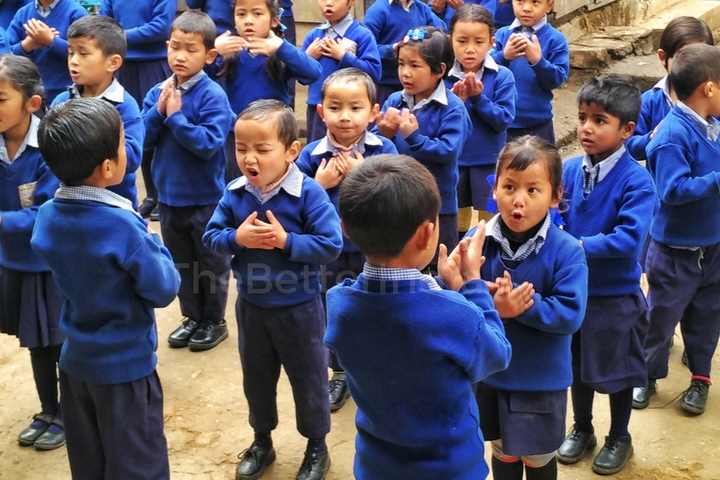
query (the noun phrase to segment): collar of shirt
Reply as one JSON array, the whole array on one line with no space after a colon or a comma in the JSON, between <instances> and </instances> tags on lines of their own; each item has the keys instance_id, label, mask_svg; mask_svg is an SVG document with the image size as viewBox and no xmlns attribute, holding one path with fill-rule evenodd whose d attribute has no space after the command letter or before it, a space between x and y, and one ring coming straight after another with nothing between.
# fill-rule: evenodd
<instances>
[{"instance_id":1,"label":"collar of shirt","mask_svg":"<svg viewBox=\"0 0 720 480\"><path fill-rule=\"evenodd\" d=\"M421 109L427 105L432 101L436 101L444 105L448 104L445 84L442 79L438 84L436 88L427 99L422 99L416 106L414 103L414 96L407 94L403 88L401 95L403 100L407 105L411 112L414 112Z\"/></svg>"},{"instance_id":2,"label":"collar of shirt","mask_svg":"<svg viewBox=\"0 0 720 480\"><path fill-rule=\"evenodd\" d=\"M43 7L39 0L35 0L35 5L36 9L41 16L46 17L49 15L52 10L56 7L60 0L54 0L47 8Z\"/></svg>"},{"instance_id":3,"label":"collar of shirt","mask_svg":"<svg viewBox=\"0 0 720 480\"><path fill-rule=\"evenodd\" d=\"M552 222L550 214L546 215L545 219L541 227L535 235L524 243L514 252L511 249L509 240L503 235L500 225L500 214L497 214L486 223L486 236L492 238L501 246L502 250L501 258L513 261L523 261L529 257L532 252L538 253L544 244L550 227Z\"/></svg>"},{"instance_id":4,"label":"collar of shirt","mask_svg":"<svg viewBox=\"0 0 720 480\"><path fill-rule=\"evenodd\" d=\"M39 148L37 134L38 127L40 123L40 119L34 115L31 115L31 121L29 129L22 143L13 158L9 158L4 135L0 135L0 161L6 164L10 164L21 156L25 151L27 146L30 146L34 148Z\"/></svg>"},{"instance_id":5,"label":"collar of shirt","mask_svg":"<svg viewBox=\"0 0 720 480\"><path fill-rule=\"evenodd\" d=\"M583 159L582 168L584 172L592 173L597 172L593 186L593 188L605 178L612 169L618 162L626 150L624 144L622 147L605 159L593 165L589 154L585 154Z\"/></svg>"},{"instance_id":6,"label":"collar of shirt","mask_svg":"<svg viewBox=\"0 0 720 480\"><path fill-rule=\"evenodd\" d=\"M182 93L186 93L196 85L206 74L205 70L201 70L191 77L184 83L178 87L177 87ZM177 75L173 74L172 76L167 79L158 86L159 89L163 89L168 82L174 82Z\"/></svg>"},{"instance_id":7,"label":"collar of shirt","mask_svg":"<svg viewBox=\"0 0 720 480\"><path fill-rule=\"evenodd\" d=\"M524 35L528 38L531 38L532 34L536 34L540 29L547 25L547 15L544 15L542 19L535 24L529 27L524 27L516 17L508 28L511 31L518 31Z\"/></svg>"},{"instance_id":8,"label":"collar of shirt","mask_svg":"<svg viewBox=\"0 0 720 480\"><path fill-rule=\"evenodd\" d=\"M414 2L414 0L408 0L407 5L407 7L404 6L401 0L388 0L388 4L391 5L394 3L396 3L402 7L407 11L410 9Z\"/></svg>"},{"instance_id":9,"label":"collar of shirt","mask_svg":"<svg viewBox=\"0 0 720 480\"><path fill-rule=\"evenodd\" d=\"M303 174L293 162L290 170L281 183L272 190L263 195L262 187L256 187L247 182L247 177L242 176L229 184L228 190L233 191L243 187L257 199L262 205L278 194L282 188L289 194L299 198L302 193Z\"/></svg>"},{"instance_id":10,"label":"collar of shirt","mask_svg":"<svg viewBox=\"0 0 720 480\"><path fill-rule=\"evenodd\" d=\"M360 138L352 148L351 153L354 151L364 154L366 150L366 146L381 146L382 142L379 137L368 131L366 131ZM334 157L336 155L341 151L334 145L333 145L328 135L327 135L321 139L311 153L311 155L315 155L327 153L331 153Z\"/></svg>"},{"instance_id":11,"label":"collar of shirt","mask_svg":"<svg viewBox=\"0 0 720 480\"><path fill-rule=\"evenodd\" d=\"M488 52L478 72L479 76L475 77L479 80L482 80L485 70L488 69L496 72L500 69L497 64ZM465 78L466 75L463 71L463 67L461 63L456 59L455 59L452 67L447 76L452 76L461 80Z\"/></svg>"},{"instance_id":12,"label":"collar of shirt","mask_svg":"<svg viewBox=\"0 0 720 480\"><path fill-rule=\"evenodd\" d=\"M92 201L124 209L133 212L139 217L139 214L133 209L132 204L129 200L107 189L87 185L73 186L67 186L62 183L55 193L55 198L71 200L85 200Z\"/></svg>"},{"instance_id":13,"label":"collar of shirt","mask_svg":"<svg viewBox=\"0 0 720 480\"><path fill-rule=\"evenodd\" d=\"M706 138L712 141L717 141L720 134L720 125L715 118L709 116L709 120L704 119L693 110L681 101L678 101L676 105L680 108L700 130Z\"/></svg>"},{"instance_id":14,"label":"collar of shirt","mask_svg":"<svg viewBox=\"0 0 720 480\"><path fill-rule=\"evenodd\" d=\"M363 269L363 275L369 278L376 280L394 282L400 281L417 280L424 281L429 286L430 290L441 291L442 289L434 278L419 271L419 270L411 268L394 268L378 267L365 263Z\"/></svg>"},{"instance_id":15,"label":"collar of shirt","mask_svg":"<svg viewBox=\"0 0 720 480\"><path fill-rule=\"evenodd\" d=\"M658 81L652 88L652 91L655 92L660 89L664 92L664 97L669 108L673 108L673 103L670 95L668 78L669 77L665 76Z\"/></svg>"},{"instance_id":16,"label":"collar of shirt","mask_svg":"<svg viewBox=\"0 0 720 480\"><path fill-rule=\"evenodd\" d=\"M332 26L328 20L324 22L318 26L318 29L326 31L324 36L333 36L333 31L337 36L344 37L347 31L353 23L353 17L349 12L343 19L339 21L337 25Z\"/></svg>"},{"instance_id":17,"label":"collar of shirt","mask_svg":"<svg viewBox=\"0 0 720 480\"><path fill-rule=\"evenodd\" d=\"M124 95L125 89L114 77L113 80L106 90L101 93L98 97L106 100L114 104L124 103ZM82 93L80 89L84 87L73 84L68 89L72 98L78 99L82 97Z\"/></svg>"}]
</instances>

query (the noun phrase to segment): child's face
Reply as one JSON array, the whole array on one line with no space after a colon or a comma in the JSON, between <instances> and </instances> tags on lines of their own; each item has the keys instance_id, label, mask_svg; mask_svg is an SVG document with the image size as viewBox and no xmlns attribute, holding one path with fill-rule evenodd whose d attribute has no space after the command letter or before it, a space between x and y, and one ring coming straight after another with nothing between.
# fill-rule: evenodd
<instances>
[{"instance_id":1,"label":"child's face","mask_svg":"<svg viewBox=\"0 0 720 480\"><path fill-rule=\"evenodd\" d=\"M593 163L602 161L622 147L624 143L634 132L634 121L621 126L619 118L608 113L603 106L595 104L581 104L578 108L578 118L577 137L586 153L591 156Z\"/></svg>"},{"instance_id":2,"label":"child's face","mask_svg":"<svg viewBox=\"0 0 720 480\"><path fill-rule=\"evenodd\" d=\"M168 55L168 62L171 69L176 76L178 81L178 85L182 84L190 78L202 70L206 64L210 64L215 60L217 53L216 49L207 50L204 44L202 35L199 33L191 33L176 29L171 34L170 39L167 43Z\"/></svg>"},{"instance_id":3,"label":"child's face","mask_svg":"<svg viewBox=\"0 0 720 480\"><path fill-rule=\"evenodd\" d=\"M76 85L87 87L92 87L101 85L112 80L112 74L117 68L115 65L118 56L112 55L106 56L98 46L96 40L86 37L68 38L68 67L71 78Z\"/></svg>"},{"instance_id":4,"label":"child's face","mask_svg":"<svg viewBox=\"0 0 720 480\"><path fill-rule=\"evenodd\" d=\"M238 0L235 4L234 16L237 33L246 40L253 38L267 38L271 30L277 26L280 18L272 16L265 0Z\"/></svg>"},{"instance_id":5,"label":"child's face","mask_svg":"<svg viewBox=\"0 0 720 480\"><path fill-rule=\"evenodd\" d=\"M318 5L323 15L331 24L335 25L341 20L346 17L355 0L318 0Z\"/></svg>"},{"instance_id":6,"label":"child's face","mask_svg":"<svg viewBox=\"0 0 720 480\"><path fill-rule=\"evenodd\" d=\"M485 23L466 21L459 21L454 26L451 40L455 56L462 66L465 72L477 72L482 64L488 52L495 42L495 38L491 34L489 26Z\"/></svg>"},{"instance_id":7,"label":"child's face","mask_svg":"<svg viewBox=\"0 0 720 480\"><path fill-rule=\"evenodd\" d=\"M536 24L538 22L548 13L552 10L554 4L554 0L513 0L513 11L515 16L523 26L529 27Z\"/></svg>"},{"instance_id":8,"label":"child's face","mask_svg":"<svg viewBox=\"0 0 720 480\"><path fill-rule=\"evenodd\" d=\"M236 160L241 171L251 185L261 187L277 182L286 172L291 162L295 160L300 150L300 142L294 142L290 147L286 147L279 139L275 127L267 122L260 122L253 120L238 120L234 128L235 138Z\"/></svg>"},{"instance_id":9,"label":"child's face","mask_svg":"<svg viewBox=\"0 0 720 480\"><path fill-rule=\"evenodd\" d=\"M556 199L552 188L545 159L539 159L524 170L512 170L504 167L496 181L493 197L497 202L499 212L504 222L513 232L522 233L532 228L542 221L548 213L549 209L557 207L559 203Z\"/></svg>"},{"instance_id":10,"label":"child's face","mask_svg":"<svg viewBox=\"0 0 720 480\"><path fill-rule=\"evenodd\" d=\"M18 90L14 88L12 84L0 78L0 133L5 134L12 134L16 131L26 130L29 124L25 124L28 120L28 112L26 106L26 102L22 93Z\"/></svg>"},{"instance_id":11,"label":"child's face","mask_svg":"<svg viewBox=\"0 0 720 480\"><path fill-rule=\"evenodd\" d=\"M400 47L398 58L398 77L407 94L414 96L416 103L429 97L437 87L438 83L442 77L444 72L436 73L432 73L430 67L423 58L417 48L409 47Z\"/></svg>"},{"instance_id":12,"label":"child's face","mask_svg":"<svg viewBox=\"0 0 720 480\"><path fill-rule=\"evenodd\" d=\"M658 57L668 74L671 70L672 66L672 57L667 57L666 52L662 49L658 49L657 53ZM689 45L700 44L704 44L704 41L691 41L679 47L681 48Z\"/></svg>"},{"instance_id":13,"label":"child's face","mask_svg":"<svg viewBox=\"0 0 720 480\"><path fill-rule=\"evenodd\" d=\"M328 129L335 137L338 142L345 146L349 146L355 143L367 129L368 125L377 118L380 106L371 104L368 95L366 86L360 81L343 81L333 83L327 86L322 105L318 105L318 113L325 123Z\"/></svg>"}]
</instances>

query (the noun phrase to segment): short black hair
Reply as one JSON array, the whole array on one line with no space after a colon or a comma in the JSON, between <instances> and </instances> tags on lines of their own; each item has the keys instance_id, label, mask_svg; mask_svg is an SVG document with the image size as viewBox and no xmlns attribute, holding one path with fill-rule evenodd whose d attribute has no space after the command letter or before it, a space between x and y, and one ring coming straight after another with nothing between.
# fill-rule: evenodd
<instances>
[{"instance_id":1,"label":"short black hair","mask_svg":"<svg viewBox=\"0 0 720 480\"><path fill-rule=\"evenodd\" d=\"M501 173L505 169L523 171L533 164L539 162L545 162L552 190L552 195L555 200L561 201L559 193L562 186L563 165L561 157L556 147L541 137L526 135L511 140L500 152L496 166L496 186Z\"/></svg>"},{"instance_id":2,"label":"short black hair","mask_svg":"<svg viewBox=\"0 0 720 480\"><path fill-rule=\"evenodd\" d=\"M471 4L465 3L458 8L451 18L449 25L449 31L451 35L457 22L471 22L485 24L488 26L491 37L494 29L493 15L484 7L477 4Z\"/></svg>"},{"instance_id":3,"label":"short black hair","mask_svg":"<svg viewBox=\"0 0 720 480\"><path fill-rule=\"evenodd\" d=\"M452 45L446 34L441 30L433 27L425 26L421 26L412 30L420 34L417 40L410 33L403 38L400 42L396 54L396 59L399 59L400 49L408 47L417 49L420 55L430 68L432 73L437 74L442 72L442 64L445 64L445 70L442 78L446 77L453 65L455 57Z\"/></svg>"},{"instance_id":4,"label":"short black hair","mask_svg":"<svg viewBox=\"0 0 720 480\"><path fill-rule=\"evenodd\" d=\"M117 160L123 123L120 115L112 104L100 98L80 98L61 103L50 109L41 121L38 131L39 148L45 162L58 179L66 185L79 185L91 175L106 159Z\"/></svg>"},{"instance_id":5,"label":"short black hair","mask_svg":"<svg viewBox=\"0 0 720 480\"><path fill-rule=\"evenodd\" d=\"M286 104L278 100L270 99L265 99L252 102L238 117L236 122L243 120L250 120L260 122L266 122L276 129L278 138L287 148L299 138L299 128L294 111Z\"/></svg>"},{"instance_id":6,"label":"short black hair","mask_svg":"<svg viewBox=\"0 0 720 480\"><path fill-rule=\"evenodd\" d=\"M185 33L194 33L202 36L206 51L213 49L215 40L217 36L217 32L216 27L212 19L206 14L202 12L194 10L187 10L173 21L171 28L171 33L177 29Z\"/></svg>"},{"instance_id":7,"label":"short black hair","mask_svg":"<svg viewBox=\"0 0 720 480\"><path fill-rule=\"evenodd\" d=\"M324 100L327 87L332 84L343 83L349 83L354 82L363 84L365 86L371 106L375 105L377 96L375 84L371 77L366 73L359 69L350 67L337 70L330 74L323 82L321 92L321 99Z\"/></svg>"},{"instance_id":8,"label":"short black hair","mask_svg":"<svg viewBox=\"0 0 720 480\"><path fill-rule=\"evenodd\" d=\"M339 210L345 232L350 239L364 255L386 259L398 257L418 229L426 221L436 223L441 203L439 191L435 179L428 169L410 156L395 154L383 154L370 157L351 171L341 185L339 197Z\"/></svg>"},{"instance_id":9,"label":"short black hair","mask_svg":"<svg viewBox=\"0 0 720 480\"><path fill-rule=\"evenodd\" d=\"M595 104L602 107L609 114L619 119L622 126L632 122L637 123L641 107L641 92L630 76L618 74L607 74L587 80L578 92L577 101L578 106Z\"/></svg>"},{"instance_id":10,"label":"short black hair","mask_svg":"<svg viewBox=\"0 0 720 480\"><path fill-rule=\"evenodd\" d=\"M699 86L709 81L720 83L720 49L706 44L692 44L682 48L675 54L668 79L679 100L684 100L690 97Z\"/></svg>"},{"instance_id":11,"label":"short black hair","mask_svg":"<svg viewBox=\"0 0 720 480\"><path fill-rule=\"evenodd\" d=\"M712 31L706 22L698 18L687 16L681 16L671 20L662 32L660 40L659 48L663 50L667 59L673 58L679 49L691 43L705 43L709 45L714 45L714 41Z\"/></svg>"},{"instance_id":12,"label":"short black hair","mask_svg":"<svg viewBox=\"0 0 720 480\"><path fill-rule=\"evenodd\" d=\"M124 30L115 19L106 16L98 15L90 15L81 18L75 21L69 26L67 34L67 39L85 37L96 41L98 48L102 50L105 57L117 54L124 59L127 51L127 37Z\"/></svg>"}]
</instances>

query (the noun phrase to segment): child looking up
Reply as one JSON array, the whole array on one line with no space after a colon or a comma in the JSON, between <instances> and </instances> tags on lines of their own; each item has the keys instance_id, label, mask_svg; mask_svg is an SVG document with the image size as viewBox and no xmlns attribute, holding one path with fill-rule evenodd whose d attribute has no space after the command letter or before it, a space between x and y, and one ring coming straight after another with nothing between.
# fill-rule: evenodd
<instances>
[{"instance_id":1,"label":"child looking up","mask_svg":"<svg viewBox=\"0 0 720 480\"><path fill-rule=\"evenodd\" d=\"M327 351L322 341L325 328L325 314L320 296L321 286L318 277L320 266L336 259L342 248L342 235L337 213L322 187L302 173L293 162L300 152L297 121L291 108L276 99L253 102L240 116L235 124L236 158L243 176L229 183L202 239L210 249L220 255L233 255L232 268L237 280L238 296L236 306L244 392L247 399L255 441L241 455L236 474L237 480L258 479L276 458L270 433L277 427L276 387L281 364L290 379L295 405L298 431L308 439L307 449L296 480L323 480L331 465L325 438L330 429L330 414L327 385Z\"/></svg>"},{"instance_id":2,"label":"child looking up","mask_svg":"<svg viewBox=\"0 0 720 480\"><path fill-rule=\"evenodd\" d=\"M557 452L559 462L571 464L581 460L586 450L592 449L597 441L594 433L592 409L595 392L609 394L611 423L605 445L595 458L592 467L597 474L613 474L621 471L634 451L628 427L632 406L632 387L645 382L647 373L643 348L648 326L646 301L640 286L641 269L638 259L659 201L649 172L630 157L623 143L631 136L640 108L640 91L629 76L604 75L586 82L578 93L578 118L577 137L586 153L584 157L577 157L564 163L563 182L568 205L563 214L565 230L578 239L586 255L589 274L587 311L581 329L574 334L572 344L573 382L571 390L575 425Z\"/></svg>"}]
</instances>

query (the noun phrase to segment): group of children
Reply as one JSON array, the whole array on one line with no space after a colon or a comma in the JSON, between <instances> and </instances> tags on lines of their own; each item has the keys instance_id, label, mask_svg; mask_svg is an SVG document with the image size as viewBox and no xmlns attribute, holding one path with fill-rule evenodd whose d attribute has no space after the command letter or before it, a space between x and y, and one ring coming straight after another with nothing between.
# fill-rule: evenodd
<instances>
[{"instance_id":1,"label":"group of children","mask_svg":"<svg viewBox=\"0 0 720 480\"><path fill-rule=\"evenodd\" d=\"M494 478L540 480L557 478L557 462L575 464L597 443L591 418L594 392L610 394L611 427L592 469L602 475L620 472L634 451L628 425L632 408L644 408L664 375L674 327L681 322L692 379L680 405L693 414L703 413L710 383L710 365L720 332L715 297L719 283L718 170L708 159L719 153L720 55L704 22L686 16L672 21L663 34L659 55L670 75L644 96L627 76L607 75L588 81L578 93L578 140L587 154L563 163L553 143L551 92L567 79L569 53L565 37L546 22L553 0L515 0L513 23L496 31L491 11L468 3L442 19L435 14L455 10L450 2L376 1L360 23L349 14L354 0L318 0L326 21L309 33L301 49L285 38L279 1L195 2L208 13L189 11L173 20L171 1L157 0L141 5L105 0L98 16L89 16L71 0L38 0L19 9L7 31L9 53L0 57L0 212L0 328L28 347L42 410L19 436L19 443L47 450L66 444L73 478L165 478L169 477L153 308L167 306L177 295L184 321L167 339L171 347L209 351L228 337L225 313L230 271L237 280L238 344L254 442L240 455L236 479L259 479L276 457L271 435L277 424L276 387L281 367L288 373L296 406L297 429L308 441L298 480L324 480L331 465L326 441L331 415L352 395L357 405L356 478L485 478L484 440L491 441ZM302 148L292 101L295 80L308 85L308 145ZM139 205L134 172L142 165L149 196ZM567 387L571 387L574 427L566 433ZM142 218L156 213L165 246ZM650 283L648 302L639 287L643 267ZM481 222L470 228L474 209ZM634 161L648 158L648 170Z\"/></svg>"}]
</instances>

